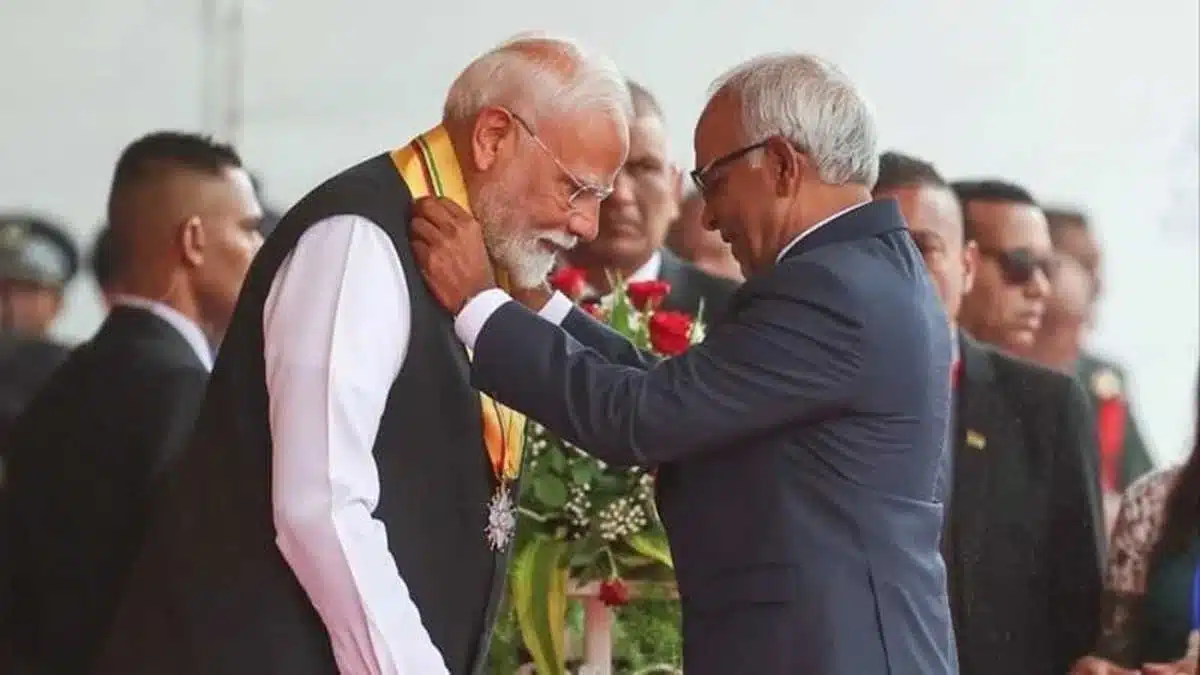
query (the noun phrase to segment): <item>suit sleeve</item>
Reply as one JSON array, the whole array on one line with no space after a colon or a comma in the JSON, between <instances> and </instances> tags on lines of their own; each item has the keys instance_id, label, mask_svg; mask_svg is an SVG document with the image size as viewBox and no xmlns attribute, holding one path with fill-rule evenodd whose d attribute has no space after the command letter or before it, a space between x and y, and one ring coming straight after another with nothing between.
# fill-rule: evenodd
<instances>
[{"instance_id":1,"label":"suit sleeve","mask_svg":"<svg viewBox=\"0 0 1200 675\"><path fill-rule=\"evenodd\" d=\"M593 318L584 311L573 307L560 324L569 335L583 346L591 349L613 363L643 370L653 367L661 359L652 353L639 349L622 335Z\"/></svg>"},{"instance_id":2,"label":"suit sleeve","mask_svg":"<svg viewBox=\"0 0 1200 675\"><path fill-rule=\"evenodd\" d=\"M845 290L829 271L797 261L787 279L791 288L804 289L804 296L775 291L748 298L735 321L727 321L711 331L705 341L678 357L664 360L646 370L612 361L511 301L500 306L485 322L478 336L459 334L466 343L475 345L473 376L477 386L608 463L652 465L719 448L728 448L785 426L821 418L848 402L862 367L860 320L846 312Z\"/></svg>"},{"instance_id":3,"label":"suit sleeve","mask_svg":"<svg viewBox=\"0 0 1200 675\"><path fill-rule=\"evenodd\" d=\"M1154 469L1154 463L1149 453L1131 402L1127 398L1126 403L1126 430L1122 453L1122 487L1127 487L1141 477Z\"/></svg>"},{"instance_id":4,"label":"suit sleeve","mask_svg":"<svg viewBox=\"0 0 1200 675\"><path fill-rule=\"evenodd\" d=\"M433 643L390 552L387 530L374 516L382 491L372 449L391 385L407 355L411 317L406 277L391 242L379 227L357 216L337 216L312 226L277 273L264 312L265 366L272 442L272 501L277 546L325 625L340 673L381 675L436 675L448 672L441 654Z\"/></svg>"},{"instance_id":5,"label":"suit sleeve","mask_svg":"<svg viewBox=\"0 0 1200 675\"><path fill-rule=\"evenodd\" d=\"M1061 420L1058 443L1054 445L1055 457L1050 530L1049 540L1054 548L1050 556L1050 624L1059 632L1051 642L1056 650L1053 672L1067 672L1075 661L1091 652L1098 636L1102 587L1101 562L1104 529L1100 506L1098 477L1086 458L1097 456L1095 433L1086 394L1076 381L1067 382L1061 413L1054 419Z\"/></svg>"}]
</instances>

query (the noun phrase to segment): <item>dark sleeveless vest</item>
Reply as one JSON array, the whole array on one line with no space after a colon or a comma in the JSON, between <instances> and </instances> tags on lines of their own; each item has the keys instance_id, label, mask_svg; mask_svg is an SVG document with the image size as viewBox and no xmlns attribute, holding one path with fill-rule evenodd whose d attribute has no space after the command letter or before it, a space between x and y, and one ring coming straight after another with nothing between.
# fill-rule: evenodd
<instances>
[{"instance_id":1,"label":"dark sleeveless vest","mask_svg":"<svg viewBox=\"0 0 1200 675\"><path fill-rule=\"evenodd\" d=\"M485 539L487 507L495 482L483 443L479 394L471 387L468 359L454 332L452 319L428 292L408 244L411 195L387 154L365 161L319 186L286 214L254 260L217 361L193 439L167 486L163 510L150 535L98 673L129 675L337 675L325 627L276 547L271 504L271 444L264 368L263 307L277 271L307 229L325 217L356 213L376 223L391 239L407 277L412 315L410 344L404 364L391 389L373 449L382 493L374 515L386 525L391 553L430 634L454 675L484 672L488 642L505 580L506 556L493 554ZM401 601L374 597L375 602Z\"/></svg>"}]
</instances>

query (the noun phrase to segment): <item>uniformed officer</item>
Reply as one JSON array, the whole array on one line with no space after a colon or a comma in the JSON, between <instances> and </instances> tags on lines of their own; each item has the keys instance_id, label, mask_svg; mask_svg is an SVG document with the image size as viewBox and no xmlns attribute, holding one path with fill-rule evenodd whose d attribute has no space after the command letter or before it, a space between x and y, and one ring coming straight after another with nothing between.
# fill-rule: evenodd
<instances>
[{"instance_id":1,"label":"uniformed officer","mask_svg":"<svg viewBox=\"0 0 1200 675\"><path fill-rule=\"evenodd\" d=\"M23 213L0 213L0 456L3 455L3 436L6 429L69 352L68 348L49 339L46 333L62 307L64 290L79 268L79 253L73 242L60 227L42 217Z\"/></svg>"}]
</instances>

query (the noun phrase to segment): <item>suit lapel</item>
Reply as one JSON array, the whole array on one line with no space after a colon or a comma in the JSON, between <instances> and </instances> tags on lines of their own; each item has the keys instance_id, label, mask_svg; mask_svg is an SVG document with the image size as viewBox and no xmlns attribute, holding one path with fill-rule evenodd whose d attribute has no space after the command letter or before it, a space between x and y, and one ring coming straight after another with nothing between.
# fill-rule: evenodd
<instances>
[{"instance_id":1,"label":"suit lapel","mask_svg":"<svg viewBox=\"0 0 1200 675\"><path fill-rule=\"evenodd\" d=\"M962 361L962 373L955 396L953 459L953 485L950 503L949 529L951 559L947 561L950 571L952 602L960 626L965 625L971 612L978 607L969 590L977 587L974 577L979 562L984 559L989 521L994 505L995 478L994 473L995 441L1004 435L1003 421L1007 416L1005 403L996 384L996 376L989 353L970 338L960 333L960 353Z\"/></svg>"}]
</instances>

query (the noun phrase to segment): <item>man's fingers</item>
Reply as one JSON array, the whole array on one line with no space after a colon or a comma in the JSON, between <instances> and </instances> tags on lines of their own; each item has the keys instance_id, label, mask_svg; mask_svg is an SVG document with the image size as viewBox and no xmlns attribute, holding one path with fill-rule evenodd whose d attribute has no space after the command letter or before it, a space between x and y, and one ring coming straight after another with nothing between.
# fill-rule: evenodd
<instances>
[{"instance_id":1,"label":"man's fingers","mask_svg":"<svg viewBox=\"0 0 1200 675\"><path fill-rule=\"evenodd\" d=\"M414 215L426 219L443 229L461 225L468 223L472 220L472 216L451 200L442 197L426 196L414 202Z\"/></svg>"},{"instance_id":2,"label":"man's fingers","mask_svg":"<svg viewBox=\"0 0 1200 675\"><path fill-rule=\"evenodd\" d=\"M416 240L421 240L433 244L438 242L444 239L446 235L434 222L421 217L414 217L411 222L410 229L410 238Z\"/></svg>"}]
</instances>

